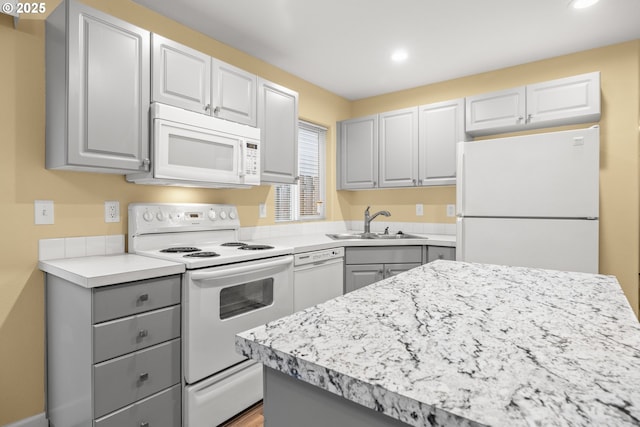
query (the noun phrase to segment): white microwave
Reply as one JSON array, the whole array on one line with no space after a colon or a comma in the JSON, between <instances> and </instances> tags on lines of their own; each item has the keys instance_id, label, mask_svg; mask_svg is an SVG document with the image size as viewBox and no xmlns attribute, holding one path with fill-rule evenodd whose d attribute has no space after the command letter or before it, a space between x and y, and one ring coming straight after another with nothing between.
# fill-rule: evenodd
<instances>
[{"instance_id":1,"label":"white microwave","mask_svg":"<svg viewBox=\"0 0 640 427\"><path fill-rule=\"evenodd\" d=\"M151 184L218 188L225 187L240 187L260 185L260 129L159 103L152 103L150 111L151 125L151 157L148 171L139 173L127 174L127 181L142 184Z\"/></svg>"}]
</instances>

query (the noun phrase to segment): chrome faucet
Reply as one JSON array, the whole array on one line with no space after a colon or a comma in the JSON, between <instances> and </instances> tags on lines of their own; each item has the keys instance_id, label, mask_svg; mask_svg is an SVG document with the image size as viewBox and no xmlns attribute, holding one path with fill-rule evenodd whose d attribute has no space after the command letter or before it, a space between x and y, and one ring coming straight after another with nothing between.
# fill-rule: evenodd
<instances>
[{"instance_id":1,"label":"chrome faucet","mask_svg":"<svg viewBox=\"0 0 640 427\"><path fill-rule=\"evenodd\" d=\"M368 206L365 211L364 214L364 234L370 234L370 224L377 216L382 215L387 217L391 216L390 212L386 211L381 211L377 212L372 215L371 216L369 212L370 206Z\"/></svg>"}]
</instances>

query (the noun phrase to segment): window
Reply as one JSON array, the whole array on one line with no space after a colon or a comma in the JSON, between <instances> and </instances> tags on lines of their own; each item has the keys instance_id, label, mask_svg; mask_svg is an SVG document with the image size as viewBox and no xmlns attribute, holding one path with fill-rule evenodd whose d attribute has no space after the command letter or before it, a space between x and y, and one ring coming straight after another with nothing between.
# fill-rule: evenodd
<instances>
[{"instance_id":1,"label":"window","mask_svg":"<svg viewBox=\"0 0 640 427\"><path fill-rule=\"evenodd\" d=\"M298 167L299 179L297 185L284 184L275 186L275 221L290 221L316 219L324 219L325 173L325 145L326 129L310 123L300 121L298 132Z\"/></svg>"}]
</instances>

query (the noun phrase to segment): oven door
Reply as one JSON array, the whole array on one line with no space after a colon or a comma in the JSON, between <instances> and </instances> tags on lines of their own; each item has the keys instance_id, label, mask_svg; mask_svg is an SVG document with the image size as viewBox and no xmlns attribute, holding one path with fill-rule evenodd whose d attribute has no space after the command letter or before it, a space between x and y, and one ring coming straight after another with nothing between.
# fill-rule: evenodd
<instances>
[{"instance_id":1,"label":"oven door","mask_svg":"<svg viewBox=\"0 0 640 427\"><path fill-rule=\"evenodd\" d=\"M184 323L184 369L186 382L191 384L225 369L245 359L235 351L235 334L293 313L293 256L286 256L190 271L185 272Z\"/></svg>"},{"instance_id":2,"label":"oven door","mask_svg":"<svg viewBox=\"0 0 640 427\"><path fill-rule=\"evenodd\" d=\"M244 176L242 153L245 141L240 137L210 129L190 125L162 119L154 119L153 137L154 175L155 179L180 180L232 184L243 184Z\"/></svg>"}]
</instances>

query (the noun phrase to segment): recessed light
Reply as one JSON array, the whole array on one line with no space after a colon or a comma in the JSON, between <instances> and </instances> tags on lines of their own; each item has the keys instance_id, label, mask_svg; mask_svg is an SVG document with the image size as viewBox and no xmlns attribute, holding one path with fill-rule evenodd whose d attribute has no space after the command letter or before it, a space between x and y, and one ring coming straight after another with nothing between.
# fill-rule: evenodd
<instances>
[{"instance_id":1,"label":"recessed light","mask_svg":"<svg viewBox=\"0 0 640 427\"><path fill-rule=\"evenodd\" d=\"M405 61L408 57L408 55L407 51L403 50L398 50L392 53L391 57L392 61L397 62L401 62Z\"/></svg>"},{"instance_id":2,"label":"recessed light","mask_svg":"<svg viewBox=\"0 0 640 427\"><path fill-rule=\"evenodd\" d=\"M581 9L589 7L597 3L600 0L575 0L571 3L575 9Z\"/></svg>"}]
</instances>

